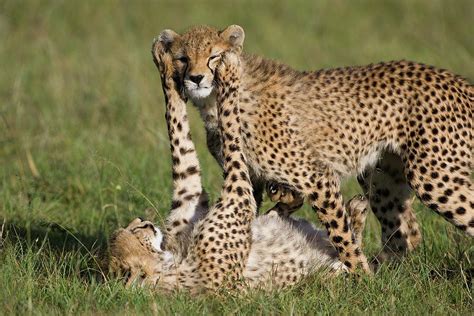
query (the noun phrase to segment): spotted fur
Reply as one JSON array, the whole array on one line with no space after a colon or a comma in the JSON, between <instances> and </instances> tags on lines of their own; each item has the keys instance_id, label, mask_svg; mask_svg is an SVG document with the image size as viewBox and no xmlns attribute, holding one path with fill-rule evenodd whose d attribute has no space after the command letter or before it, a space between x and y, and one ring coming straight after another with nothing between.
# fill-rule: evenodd
<instances>
[{"instance_id":1,"label":"spotted fur","mask_svg":"<svg viewBox=\"0 0 474 316\"><path fill-rule=\"evenodd\" d=\"M473 164L472 107L474 96L473 86L464 79L445 70L410 61L395 61L362 66L313 71L297 71L283 64L256 56L242 54L242 74L240 94L240 105L243 148L255 184L271 181L283 184L307 198L325 226L342 261L353 271L359 265L368 270L366 258L352 240L352 234L340 191L340 180L354 174L358 176L370 201L372 209L382 225L384 250L389 255L401 255L419 245L421 235L411 206L412 190L423 203L470 236L474 236L474 189L470 176ZM241 28L232 26L223 31L199 25L180 35L168 36L167 49L175 57L178 76L184 84L183 94L188 96L199 110L206 126L209 148L218 161L223 162L216 112L214 76L215 62L223 51L235 49L230 43ZM198 84L189 85L192 76L201 78ZM242 36L237 48L242 50ZM260 192L257 185L255 191Z\"/></svg>"},{"instance_id":2,"label":"spotted fur","mask_svg":"<svg viewBox=\"0 0 474 316\"><path fill-rule=\"evenodd\" d=\"M283 216L272 210L252 220L250 235L251 241L248 259L244 263L243 278L234 284L241 289L258 287L267 290L289 286L318 271L321 277L331 277L348 270L337 258L337 253L331 244L325 231L317 228L306 220ZM162 238L160 229L147 221L137 217L129 225L114 232L109 242L108 268L112 276L122 278L127 286L136 285L149 285L162 292L168 292L178 289L185 289L193 293L199 293L205 290L214 289L219 285L201 279L201 275L188 255L193 253L195 245L195 238L194 224L189 222L190 238L179 234L174 237L182 246L186 245L185 255L179 252L179 248L168 249ZM363 197L356 196L346 204L357 244L362 246L362 233L365 225L368 203ZM216 265L216 270L228 264L226 259ZM225 234L226 227L221 230Z\"/></svg>"},{"instance_id":3,"label":"spotted fur","mask_svg":"<svg viewBox=\"0 0 474 316\"><path fill-rule=\"evenodd\" d=\"M173 160L173 204L165 226L165 238L163 242L160 229L141 219L134 219L127 228L116 230L110 241L109 269L117 275L125 277L127 284L149 284L162 291L185 289L195 293L210 289L248 286L269 289L293 284L308 274L322 268L330 269L333 274L346 269L339 260L324 231L319 230L306 221L281 216L274 211L254 219L256 206L251 193L251 186L244 156L241 149L240 122L238 107L239 73L239 61L237 56L226 57L219 69L219 119L224 148L225 165L225 178L221 196L217 204L208 210L203 202L205 193L201 186L199 162L190 136L185 103L180 94L172 75L172 66L168 57L160 50L161 46L158 41L154 46L155 61L160 71L166 100L168 129ZM355 231L362 233L366 212L367 202L358 198L349 201Z\"/></svg>"}]
</instances>

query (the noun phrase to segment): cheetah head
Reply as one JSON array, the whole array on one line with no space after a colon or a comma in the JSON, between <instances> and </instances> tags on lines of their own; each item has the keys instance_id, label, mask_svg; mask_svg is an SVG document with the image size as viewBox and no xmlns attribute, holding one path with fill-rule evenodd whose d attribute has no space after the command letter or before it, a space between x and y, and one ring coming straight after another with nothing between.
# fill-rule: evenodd
<instances>
[{"instance_id":1,"label":"cheetah head","mask_svg":"<svg viewBox=\"0 0 474 316\"><path fill-rule=\"evenodd\" d=\"M163 49L172 55L174 67L176 72L175 76L181 84L184 94L192 100L195 105L201 103L203 99L207 98L214 92L214 78L215 70L225 51L233 51L239 54L242 50L245 35L243 28L237 25L232 25L221 31L205 26L197 26L190 29L181 35L169 29L163 30L153 44L153 54L159 50L156 49Z\"/></svg>"},{"instance_id":2,"label":"cheetah head","mask_svg":"<svg viewBox=\"0 0 474 316\"><path fill-rule=\"evenodd\" d=\"M128 286L136 282L143 283L149 282L153 284L152 280L156 280L173 261L173 257L171 253L162 249L163 236L160 230L149 221L145 221L140 218L135 218L127 227L116 230L112 235L109 241L108 263L107 261L109 273L113 276L123 278Z\"/></svg>"}]
</instances>

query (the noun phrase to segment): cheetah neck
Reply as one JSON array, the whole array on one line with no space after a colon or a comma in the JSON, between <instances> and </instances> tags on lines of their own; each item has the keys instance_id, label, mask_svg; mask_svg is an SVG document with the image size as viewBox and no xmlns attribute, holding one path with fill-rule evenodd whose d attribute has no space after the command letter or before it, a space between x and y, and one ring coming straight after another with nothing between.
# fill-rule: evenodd
<instances>
[{"instance_id":1,"label":"cheetah neck","mask_svg":"<svg viewBox=\"0 0 474 316\"><path fill-rule=\"evenodd\" d=\"M216 93L214 89L213 91L207 98L199 99L191 99L192 103L197 107L204 122L206 130L211 131L218 131L218 115L217 110Z\"/></svg>"}]
</instances>

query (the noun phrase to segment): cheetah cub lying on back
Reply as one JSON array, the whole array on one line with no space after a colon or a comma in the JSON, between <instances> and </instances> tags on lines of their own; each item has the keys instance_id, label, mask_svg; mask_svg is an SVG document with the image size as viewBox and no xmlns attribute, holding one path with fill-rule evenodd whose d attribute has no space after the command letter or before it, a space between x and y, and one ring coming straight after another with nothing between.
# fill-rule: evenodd
<instances>
[{"instance_id":1,"label":"cheetah cub lying on back","mask_svg":"<svg viewBox=\"0 0 474 316\"><path fill-rule=\"evenodd\" d=\"M166 114L173 161L173 204L163 232L149 221L135 219L125 228L117 230L109 241L109 270L117 276L125 276L127 285L135 283L151 285L161 290L186 289L194 293L227 285L233 288L243 286L270 288L291 285L317 269L326 268L333 273L348 270L338 259L337 252L329 242L326 232L317 228L305 220L289 217L290 212L279 212L278 208L256 218L256 204L253 197L246 161L241 149L240 123L238 98L240 61L238 54L228 52L217 69L218 95L218 119L222 137L225 177L219 201L209 209L206 194L201 185L200 168L194 144L191 140L185 101L181 98L172 76L173 68L169 55L163 53L158 42L154 47L154 56L161 73L161 78L166 100ZM365 221L367 202L358 196L347 203L357 244L361 245L361 236Z\"/></svg>"}]
</instances>

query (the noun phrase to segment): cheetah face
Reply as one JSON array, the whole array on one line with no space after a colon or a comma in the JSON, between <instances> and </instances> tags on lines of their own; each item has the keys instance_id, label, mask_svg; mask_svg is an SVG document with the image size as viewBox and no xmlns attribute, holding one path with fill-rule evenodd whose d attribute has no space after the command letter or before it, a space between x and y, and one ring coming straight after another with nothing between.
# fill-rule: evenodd
<instances>
[{"instance_id":1,"label":"cheetah face","mask_svg":"<svg viewBox=\"0 0 474 316\"><path fill-rule=\"evenodd\" d=\"M127 227L116 230L113 234L109 241L109 245L108 268L110 273L125 280L128 286L136 281L143 282L151 282L156 279L172 265L174 261L173 255L168 251L163 250L162 244L163 240L163 233L149 221L138 218L132 221Z\"/></svg>"},{"instance_id":2,"label":"cheetah face","mask_svg":"<svg viewBox=\"0 0 474 316\"><path fill-rule=\"evenodd\" d=\"M140 218L135 218L126 228L126 230L130 231L139 241L142 245L148 248L152 251L161 252L162 248L161 246L163 239L163 235L160 230L160 229L153 225L150 221L146 221Z\"/></svg>"},{"instance_id":3,"label":"cheetah face","mask_svg":"<svg viewBox=\"0 0 474 316\"><path fill-rule=\"evenodd\" d=\"M215 81L214 80L215 70L221 59L223 53L230 50L240 53L241 51L244 39L244 31L240 26L232 25L222 31L219 31L209 27L201 26L195 27L180 35L171 30L163 30L158 38L159 44L163 46L165 50L171 53L175 70L175 77L184 93L188 97L196 104L202 103L202 100L208 98L214 90Z\"/></svg>"}]
</instances>

